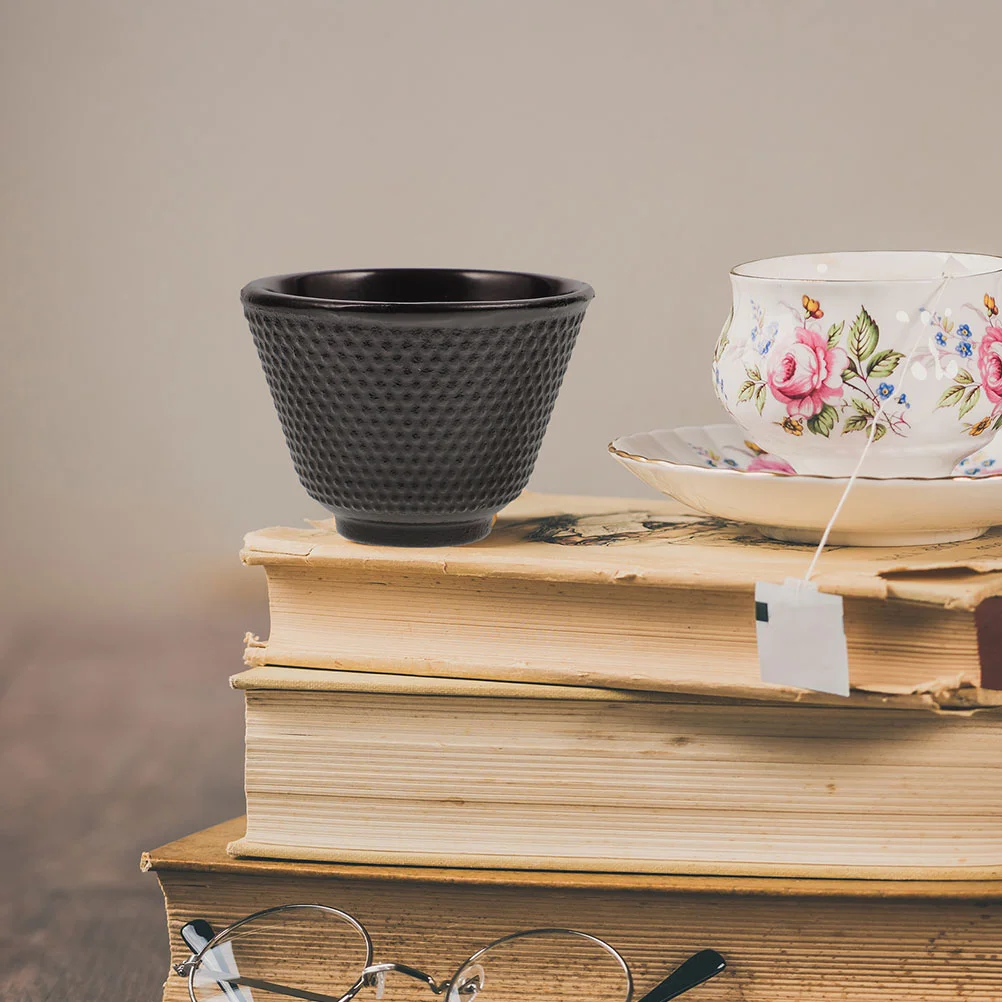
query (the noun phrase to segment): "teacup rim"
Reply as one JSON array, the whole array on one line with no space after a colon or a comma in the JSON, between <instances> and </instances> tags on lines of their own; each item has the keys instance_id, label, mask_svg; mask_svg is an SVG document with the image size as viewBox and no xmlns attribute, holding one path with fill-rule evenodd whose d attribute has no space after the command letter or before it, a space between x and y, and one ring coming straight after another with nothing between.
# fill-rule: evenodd
<instances>
[{"instance_id":1,"label":"teacup rim","mask_svg":"<svg viewBox=\"0 0 1002 1002\"><path fill-rule=\"evenodd\" d=\"M368 268L324 269L269 275L248 282L240 291L243 305L274 309L317 310L328 312L431 314L454 313L461 314L506 311L532 312L588 303L594 296L594 289L587 282L550 274L503 269L432 267L376 267ZM390 275L394 273L432 277L450 275L539 279L560 290L545 295L492 299L380 299L334 298L284 291L282 285L330 275L349 276Z\"/></svg>"},{"instance_id":2,"label":"teacup rim","mask_svg":"<svg viewBox=\"0 0 1002 1002\"><path fill-rule=\"evenodd\" d=\"M732 267L729 273L733 278L768 283L783 283L833 285L881 285L904 284L929 284L941 281L943 276L936 276L909 278L833 278L823 274L813 275L801 274L778 277L747 273L754 266L783 261L807 260L822 257L863 257L871 255L932 256L941 257L976 258L994 262L996 266L977 271L971 271L956 277L965 279L1002 274L1002 256L980 251L951 251L920 249L871 249L860 250L816 251L776 255L744 261Z\"/></svg>"}]
</instances>

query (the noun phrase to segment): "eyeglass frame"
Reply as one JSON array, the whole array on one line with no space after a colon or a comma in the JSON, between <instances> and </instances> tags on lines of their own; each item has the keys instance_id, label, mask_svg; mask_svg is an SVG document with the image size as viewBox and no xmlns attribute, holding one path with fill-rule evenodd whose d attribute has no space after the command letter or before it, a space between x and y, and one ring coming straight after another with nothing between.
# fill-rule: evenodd
<instances>
[{"instance_id":1,"label":"eyeglass frame","mask_svg":"<svg viewBox=\"0 0 1002 1002\"><path fill-rule=\"evenodd\" d=\"M186 923L181 930L181 937L193 952L188 960L171 966L175 974L186 978L190 1002L199 1002L194 991L194 977L205 956L240 927L263 917L281 912L308 909L320 911L340 918L359 934L364 944L366 957L360 975L344 994L338 997L242 977L237 980L223 979L216 983L238 987L242 985L313 1002L351 1002L364 987L378 987L388 973L400 973L423 983L436 995L446 995L446 1002L457 978L491 949L512 941L535 936L559 934L577 936L602 948L616 961L626 980L627 992L622 1002L633 1002L635 986L631 969L622 954L606 941L591 934L571 929L554 927L525 930L503 936L482 947L461 963L450 979L440 982L419 969L394 962L373 964L374 952L372 940L366 928L351 914L335 907L316 903L290 903L262 909L237 920L215 933L196 952L185 936L185 931L199 919ZM706 949L692 955L637 1002L669 1002L724 970L727 962L715 951ZM462 994L468 982L454 988L457 995Z\"/></svg>"}]
</instances>

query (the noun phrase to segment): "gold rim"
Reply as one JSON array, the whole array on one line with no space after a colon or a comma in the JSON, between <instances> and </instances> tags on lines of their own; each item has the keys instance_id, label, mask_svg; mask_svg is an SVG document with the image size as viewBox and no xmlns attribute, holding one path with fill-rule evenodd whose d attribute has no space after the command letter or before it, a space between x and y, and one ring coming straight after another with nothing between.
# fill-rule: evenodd
<instances>
[{"instance_id":1,"label":"gold rim","mask_svg":"<svg viewBox=\"0 0 1002 1002\"><path fill-rule=\"evenodd\" d=\"M637 462L652 465L664 465L676 468L697 470L722 474L739 475L765 475L785 479L796 478L800 480L808 479L823 481L847 481L850 477L844 476L786 474L769 470L749 471L732 468L703 467L661 459L655 459L628 452L616 446L615 441L608 443L607 450L615 456ZM949 481L971 483L1002 477L1002 470L997 472L974 476L961 475L942 477L895 477L891 478L859 477L855 479L872 483L888 483L905 481L909 482L934 483Z\"/></svg>"}]
</instances>

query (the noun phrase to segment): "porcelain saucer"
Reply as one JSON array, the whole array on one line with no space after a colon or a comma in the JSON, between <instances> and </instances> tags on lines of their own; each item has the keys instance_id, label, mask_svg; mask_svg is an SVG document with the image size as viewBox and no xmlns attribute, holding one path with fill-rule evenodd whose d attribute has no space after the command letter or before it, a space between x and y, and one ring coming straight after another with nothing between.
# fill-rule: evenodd
<instances>
[{"instance_id":1,"label":"porcelain saucer","mask_svg":"<svg viewBox=\"0 0 1002 1002\"><path fill-rule=\"evenodd\" d=\"M766 536L785 542L817 543L842 494L848 478L798 475L786 462L759 449L736 424L721 424L652 431L618 438L608 446L614 457L644 483L692 508L709 515L753 525ZM929 479L856 479L828 541L835 545L874 546L901 546L951 542L975 538L995 524L1002 524L1002 464L986 449L959 463L952 477Z\"/></svg>"}]
</instances>

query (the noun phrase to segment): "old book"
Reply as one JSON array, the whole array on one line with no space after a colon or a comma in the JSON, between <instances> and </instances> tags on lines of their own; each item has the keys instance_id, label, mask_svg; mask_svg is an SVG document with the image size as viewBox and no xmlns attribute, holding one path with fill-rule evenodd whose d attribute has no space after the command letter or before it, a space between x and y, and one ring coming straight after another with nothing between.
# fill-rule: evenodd
<instances>
[{"instance_id":1,"label":"old book","mask_svg":"<svg viewBox=\"0 0 1002 1002\"><path fill-rule=\"evenodd\" d=\"M756 580L778 581L805 573L813 548L770 541L745 527L683 512L672 504L635 500L526 495L503 512L492 535L481 543L442 550L368 547L344 541L328 522L304 529L274 528L248 534L242 560L266 568L272 626L267 641L249 638L246 663L683 692L798 699L805 693L759 682L753 596ZM1002 702L1002 529L977 540L925 548L829 550L821 559L816 580L821 590L845 595L845 623L853 688L878 694L911 695L946 706Z\"/></svg>"},{"instance_id":2,"label":"old book","mask_svg":"<svg viewBox=\"0 0 1002 1002\"><path fill-rule=\"evenodd\" d=\"M232 859L224 848L244 826L239 818L143 855L142 869L155 871L165 894L172 963L183 963L190 954L178 934L183 924L199 917L218 930L256 910L288 903L321 903L350 912L372 935L375 962L408 963L444 980L473 951L502 935L534 927L567 926L600 936L621 951L633 970L641 994L686 956L705 947L718 950L728 962L725 972L684 997L695 1002L944 1002L997 1002L1002 981L1002 883L995 881L864 881L833 879L805 880L396 867L366 864L296 863ZM305 921L297 927L294 915L285 936L262 944L261 971L292 955L307 958L318 948ZM547 984L527 981L522 998L561 999L560 957L553 957ZM427 988L404 978L387 985L388 998L432 999ZM171 971L166 980L164 1002L187 1002L186 980ZM521 976L539 978L539 970L526 970ZM582 995L603 1002L602 993ZM358 998L376 998L368 988Z\"/></svg>"},{"instance_id":3,"label":"old book","mask_svg":"<svg viewBox=\"0 0 1002 1002\"><path fill-rule=\"evenodd\" d=\"M931 879L1002 878L1002 712L905 710L715 701L586 688L271 667L247 670L232 680L246 696L246 833L230 847L236 855L403 864L682 873Z\"/></svg>"}]
</instances>

